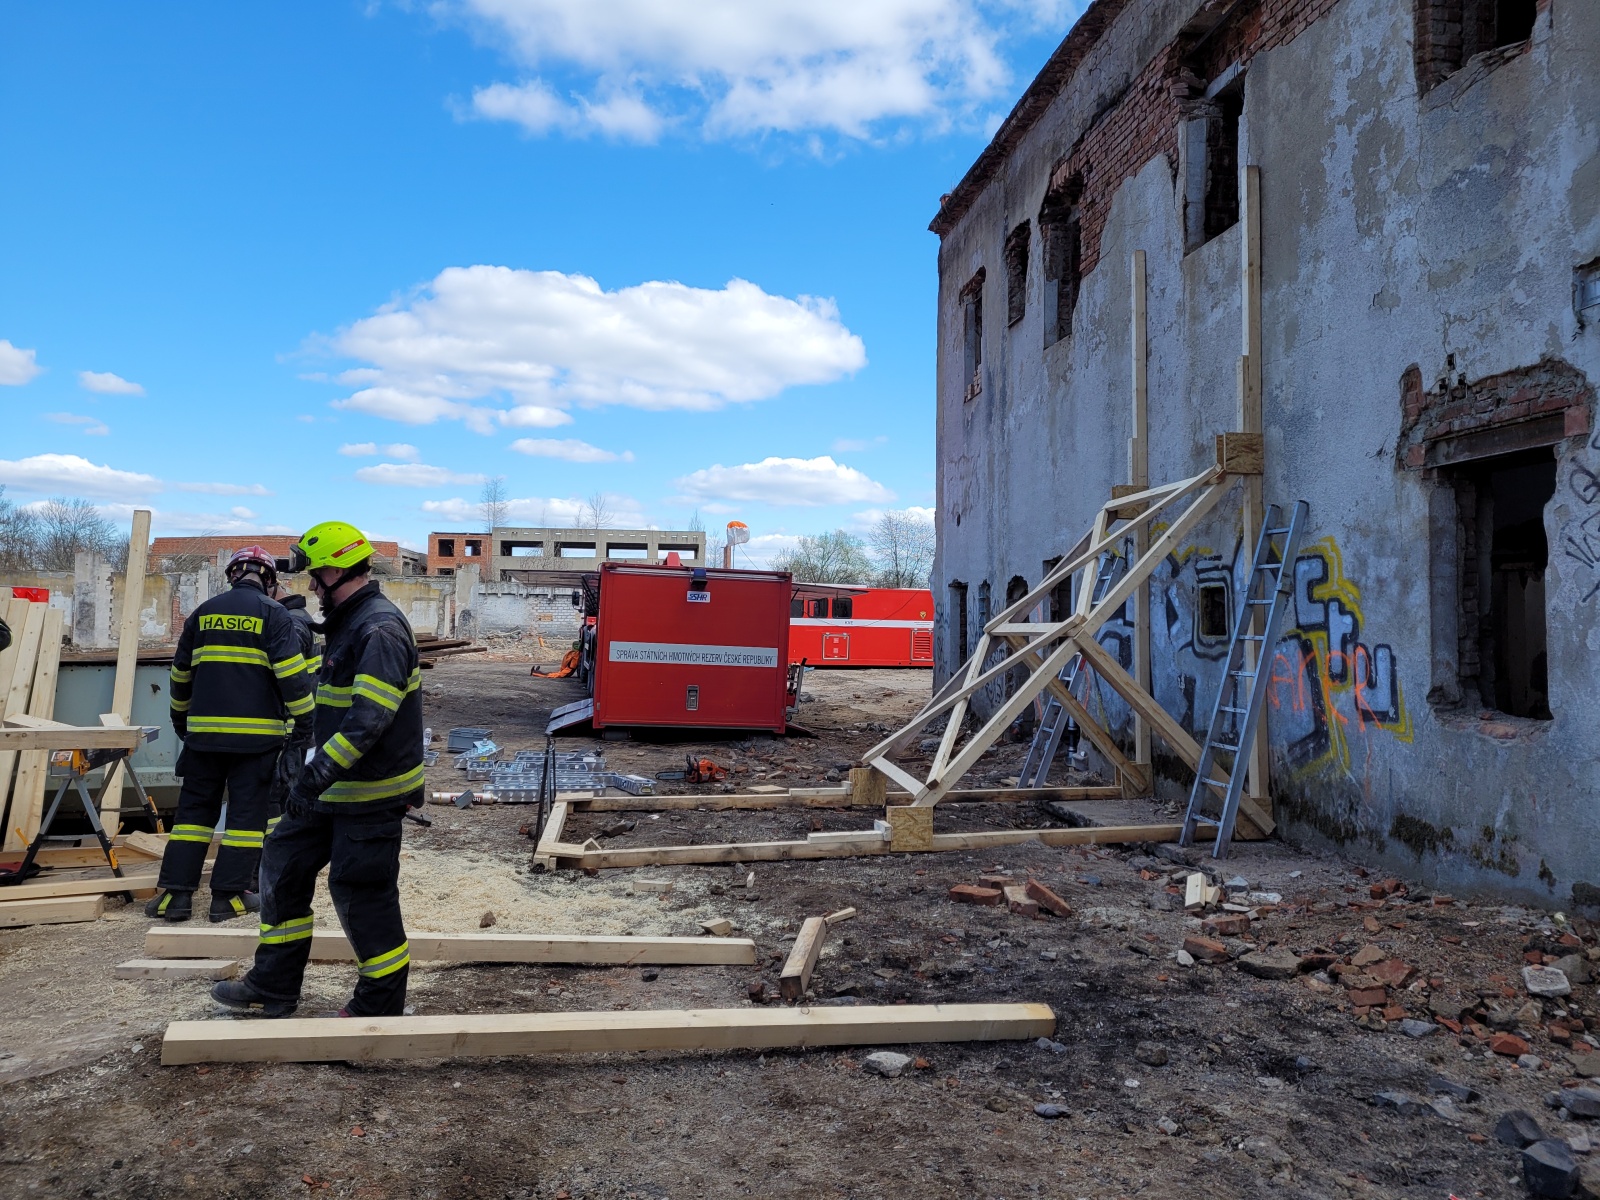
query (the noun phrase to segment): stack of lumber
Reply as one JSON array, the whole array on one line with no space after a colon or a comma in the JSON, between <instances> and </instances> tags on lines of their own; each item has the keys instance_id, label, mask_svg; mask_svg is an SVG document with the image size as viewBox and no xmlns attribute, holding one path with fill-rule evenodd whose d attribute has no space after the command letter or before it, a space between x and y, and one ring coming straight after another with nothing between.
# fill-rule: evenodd
<instances>
[{"instance_id":1,"label":"stack of lumber","mask_svg":"<svg viewBox=\"0 0 1600 1200\"><path fill-rule=\"evenodd\" d=\"M438 658L463 654L482 653L487 652L487 647L473 645L469 639L459 638L446 639L434 637L417 638L417 644L420 657L420 665L424 668L432 667Z\"/></svg>"},{"instance_id":2,"label":"stack of lumber","mask_svg":"<svg viewBox=\"0 0 1600 1200\"><path fill-rule=\"evenodd\" d=\"M61 655L62 613L44 604L15 598L4 601L3 617L13 633L13 644L0 655L0 699L5 717L51 718L54 710L57 676ZM20 852L37 832L43 816L49 753L47 749L0 750L0 811L4 818L4 850Z\"/></svg>"}]
</instances>

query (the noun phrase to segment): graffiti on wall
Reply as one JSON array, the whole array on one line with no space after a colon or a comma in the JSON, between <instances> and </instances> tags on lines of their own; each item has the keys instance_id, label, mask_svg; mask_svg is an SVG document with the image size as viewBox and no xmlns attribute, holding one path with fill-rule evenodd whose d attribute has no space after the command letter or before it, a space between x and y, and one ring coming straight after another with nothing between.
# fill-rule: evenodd
<instances>
[{"instance_id":1,"label":"graffiti on wall","mask_svg":"<svg viewBox=\"0 0 1600 1200\"><path fill-rule=\"evenodd\" d=\"M1563 555L1590 573L1590 578L1586 579L1581 602L1590 603L1600 592L1600 476L1581 463L1573 461L1567 484L1573 496L1584 506L1581 515L1567 522L1560 535L1560 545ZM1590 447L1600 449L1600 433Z\"/></svg>"},{"instance_id":2,"label":"graffiti on wall","mask_svg":"<svg viewBox=\"0 0 1600 1200\"><path fill-rule=\"evenodd\" d=\"M1329 536L1301 549L1294 565L1292 628L1280 632L1271 661L1267 695L1274 741L1283 746L1288 769L1297 775L1331 767L1350 772L1352 759L1352 738L1382 731L1405 743L1413 740L1414 727L1404 699L1396 656L1390 644L1364 640L1365 622L1359 586L1347 575L1337 539Z\"/></svg>"}]
</instances>

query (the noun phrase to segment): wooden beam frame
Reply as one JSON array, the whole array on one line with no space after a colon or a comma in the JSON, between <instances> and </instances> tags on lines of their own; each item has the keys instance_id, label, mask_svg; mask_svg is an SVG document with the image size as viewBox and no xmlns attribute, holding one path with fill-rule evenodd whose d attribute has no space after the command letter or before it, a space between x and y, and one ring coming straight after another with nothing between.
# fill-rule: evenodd
<instances>
[{"instance_id":1,"label":"wooden beam frame","mask_svg":"<svg viewBox=\"0 0 1600 1200\"><path fill-rule=\"evenodd\" d=\"M163 1066L211 1062L317 1062L657 1050L764 1049L966 1041L1032 1040L1053 1035L1057 1023L1052 1009L1042 1004L956 1004L846 1007L617 1011L491 1015L289 1019L273 1021L182 1021L169 1024L162 1042Z\"/></svg>"},{"instance_id":2,"label":"wooden beam frame","mask_svg":"<svg viewBox=\"0 0 1600 1200\"><path fill-rule=\"evenodd\" d=\"M118 719L113 722L102 719L102 723L128 725L130 721L136 673L144 583L150 540L151 510L136 509L132 515L129 550L123 575L124 582L111 713ZM114 836L120 831L124 767L120 761L113 765L103 793L101 819L109 836Z\"/></svg>"},{"instance_id":3,"label":"wooden beam frame","mask_svg":"<svg viewBox=\"0 0 1600 1200\"><path fill-rule=\"evenodd\" d=\"M811 976L818 960L828 927L824 917L808 917L803 923L780 976L779 986L781 998L789 1004L795 1004L803 997L809 986Z\"/></svg>"}]
</instances>

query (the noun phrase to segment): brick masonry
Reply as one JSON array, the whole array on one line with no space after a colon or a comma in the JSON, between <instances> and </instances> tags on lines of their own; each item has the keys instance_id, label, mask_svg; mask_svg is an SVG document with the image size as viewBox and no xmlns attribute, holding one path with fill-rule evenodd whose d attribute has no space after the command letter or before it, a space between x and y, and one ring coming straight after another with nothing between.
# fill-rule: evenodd
<instances>
[{"instance_id":1,"label":"brick masonry","mask_svg":"<svg viewBox=\"0 0 1600 1200\"><path fill-rule=\"evenodd\" d=\"M1422 468L1429 443L1483 430L1506 428L1558 413L1564 416L1564 436L1580 436L1588 433L1594 410L1596 390L1583 373L1561 359L1545 359L1534 365L1470 381L1440 378L1431 390L1425 390L1420 367L1414 364L1405 369L1400 382L1402 422L1395 461L1407 470Z\"/></svg>"}]
</instances>

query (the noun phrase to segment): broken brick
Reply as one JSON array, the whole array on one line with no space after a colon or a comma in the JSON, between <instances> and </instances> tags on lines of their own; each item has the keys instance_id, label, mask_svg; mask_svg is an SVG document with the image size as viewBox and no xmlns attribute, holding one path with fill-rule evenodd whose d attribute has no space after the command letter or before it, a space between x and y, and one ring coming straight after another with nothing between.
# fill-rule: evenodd
<instances>
[{"instance_id":1,"label":"broken brick","mask_svg":"<svg viewBox=\"0 0 1600 1200\"><path fill-rule=\"evenodd\" d=\"M979 885L983 887L1000 889L1016 883L1015 877L1008 874L987 873L979 876Z\"/></svg>"},{"instance_id":2,"label":"broken brick","mask_svg":"<svg viewBox=\"0 0 1600 1200\"><path fill-rule=\"evenodd\" d=\"M1519 1036L1507 1033L1496 1033L1489 1040L1489 1048L1493 1053L1514 1058L1529 1053L1530 1049L1528 1042Z\"/></svg>"},{"instance_id":3,"label":"broken brick","mask_svg":"<svg viewBox=\"0 0 1600 1200\"><path fill-rule=\"evenodd\" d=\"M1224 913L1205 918L1202 922L1202 928L1208 934L1214 937L1241 936L1249 931L1251 919L1245 914Z\"/></svg>"},{"instance_id":4,"label":"broken brick","mask_svg":"<svg viewBox=\"0 0 1600 1200\"><path fill-rule=\"evenodd\" d=\"M1400 988L1415 975L1415 968L1398 959L1389 959L1368 966L1365 972L1389 988Z\"/></svg>"},{"instance_id":5,"label":"broken brick","mask_svg":"<svg viewBox=\"0 0 1600 1200\"><path fill-rule=\"evenodd\" d=\"M949 890L949 898L957 902L987 906L999 905L1004 895L1000 889L982 887L960 883Z\"/></svg>"},{"instance_id":6,"label":"broken brick","mask_svg":"<svg viewBox=\"0 0 1600 1200\"><path fill-rule=\"evenodd\" d=\"M1052 890L1030 877L1026 885L1026 894L1043 909L1059 917L1069 917L1073 915L1073 910L1061 897Z\"/></svg>"},{"instance_id":7,"label":"broken brick","mask_svg":"<svg viewBox=\"0 0 1600 1200\"><path fill-rule=\"evenodd\" d=\"M1006 886L1002 893L1006 903L1012 913L1029 917L1038 917L1040 908L1038 902L1030 898L1025 888L1014 886Z\"/></svg>"},{"instance_id":8,"label":"broken brick","mask_svg":"<svg viewBox=\"0 0 1600 1200\"><path fill-rule=\"evenodd\" d=\"M1191 935L1184 938L1181 948L1191 955L1197 962L1220 963L1228 961L1229 957L1227 947L1220 942L1210 939Z\"/></svg>"},{"instance_id":9,"label":"broken brick","mask_svg":"<svg viewBox=\"0 0 1600 1200\"><path fill-rule=\"evenodd\" d=\"M1356 1006L1379 1007L1386 1005L1388 997L1387 990L1382 987L1370 987L1368 988L1353 988L1348 990L1348 998L1351 1004Z\"/></svg>"}]
</instances>

